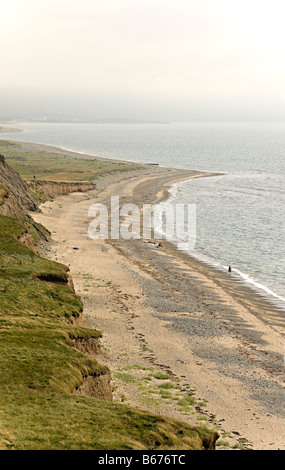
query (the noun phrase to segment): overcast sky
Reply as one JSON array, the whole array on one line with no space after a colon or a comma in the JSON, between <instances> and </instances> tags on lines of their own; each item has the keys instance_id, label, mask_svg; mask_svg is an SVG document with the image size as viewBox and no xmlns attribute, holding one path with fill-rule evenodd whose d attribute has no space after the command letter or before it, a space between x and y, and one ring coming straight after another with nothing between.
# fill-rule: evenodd
<instances>
[{"instance_id":1,"label":"overcast sky","mask_svg":"<svg viewBox=\"0 0 285 470\"><path fill-rule=\"evenodd\" d=\"M1 43L0 116L32 113L101 118L115 117L163 120L260 119L264 120L285 119L285 29L284 24L285 4L283 0L0 0L0 37Z\"/></svg>"}]
</instances>

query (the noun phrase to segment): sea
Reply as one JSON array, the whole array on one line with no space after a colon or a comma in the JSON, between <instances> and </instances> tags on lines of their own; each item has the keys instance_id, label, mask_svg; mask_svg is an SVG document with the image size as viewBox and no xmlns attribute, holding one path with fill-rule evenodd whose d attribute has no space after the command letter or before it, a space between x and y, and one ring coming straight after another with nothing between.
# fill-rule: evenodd
<instances>
[{"instance_id":1,"label":"sea","mask_svg":"<svg viewBox=\"0 0 285 470\"><path fill-rule=\"evenodd\" d=\"M285 122L201 122L179 123L113 123L30 123L7 124L7 127L16 127L22 129L21 133L1 134L1 139L48 144L91 155L115 159L155 164L165 167L208 171L222 173L218 176L195 179L177 183L170 188L170 203L196 204L196 245L188 254L220 270L226 270L230 265L232 269L232 275L274 303L278 308L285 309L285 246L284 242L285 222Z\"/></svg>"}]
</instances>

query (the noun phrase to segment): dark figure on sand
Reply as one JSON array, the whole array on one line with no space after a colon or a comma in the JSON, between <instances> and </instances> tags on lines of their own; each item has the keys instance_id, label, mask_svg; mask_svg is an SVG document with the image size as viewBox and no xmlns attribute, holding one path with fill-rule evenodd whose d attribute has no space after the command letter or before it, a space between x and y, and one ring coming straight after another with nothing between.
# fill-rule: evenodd
<instances>
[{"instance_id":1,"label":"dark figure on sand","mask_svg":"<svg viewBox=\"0 0 285 470\"><path fill-rule=\"evenodd\" d=\"M231 266L229 266L228 271L230 274L232 271L232 270Z\"/></svg>"}]
</instances>

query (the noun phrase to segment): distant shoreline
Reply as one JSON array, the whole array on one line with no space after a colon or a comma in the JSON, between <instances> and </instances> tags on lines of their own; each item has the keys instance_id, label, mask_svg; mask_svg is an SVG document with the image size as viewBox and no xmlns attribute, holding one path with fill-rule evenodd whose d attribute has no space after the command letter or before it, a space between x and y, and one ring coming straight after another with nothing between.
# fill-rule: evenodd
<instances>
[{"instance_id":1,"label":"distant shoreline","mask_svg":"<svg viewBox=\"0 0 285 470\"><path fill-rule=\"evenodd\" d=\"M24 131L22 129L12 128L11 128L0 126L0 134L13 133L20 133Z\"/></svg>"},{"instance_id":2,"label":"distant shoreline","mask_svg":"<svg viewBox=\"0 0 285 470\"><path fill-rule=\"evenodd\" d=\"M16 123L41 124L169 124L169 121L161 121L143 120L125 119L121 118L99 119L84 120L76 119L70 119L58 118L60 119L52 118L44 118L42 119L27 119L11 121L11 122Z\"/></svg>"}]
</instances>

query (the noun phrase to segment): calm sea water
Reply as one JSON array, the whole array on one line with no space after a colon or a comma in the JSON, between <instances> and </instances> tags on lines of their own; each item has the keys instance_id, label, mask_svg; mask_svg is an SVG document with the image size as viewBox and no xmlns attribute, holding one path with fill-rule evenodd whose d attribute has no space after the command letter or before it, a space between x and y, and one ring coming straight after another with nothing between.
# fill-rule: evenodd
<instances>
[{"instance_id":1,"label":"calm sea water","mask_svg":"<svg viewBox=\"0 0 285 470\"><path fill-rule=\"evenodd\" d=\"M16 126L25 130L19 134L1 134L2 139L50 144L81 152L99 156L149 163L158 163L163 166L223 172L222 176L198 179L176 185L171 189L178 203L197 203L197 241L195 255L204 261L223 269L231 265L235 274L264 294L276 299L280 305L285 305L285 246L284 242L285 220L285 123L205 123L163 124L23 124Z\"/></svg>"}]
</instances>

